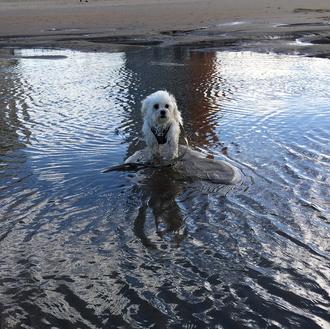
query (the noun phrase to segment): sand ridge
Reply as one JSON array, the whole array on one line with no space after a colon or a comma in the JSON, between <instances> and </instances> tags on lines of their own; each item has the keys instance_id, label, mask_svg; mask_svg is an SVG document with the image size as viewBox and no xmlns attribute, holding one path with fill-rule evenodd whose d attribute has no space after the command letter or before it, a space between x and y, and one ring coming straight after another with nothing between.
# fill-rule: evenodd
<instances>
[{"instance_id":1,"label":"sand ridge","mask_svg":"<svg viewBox=\"0 0 330 329\"><path fill-rule=\"evenodd\" d=\"M86 2L78 0L40 1L6 0L0 2L0 47L24 47L28 46L65 47L90 50L113 50L139 46L147 46L179 44L195 44L201 47L223 47L227 45L238 48L248 44L248 49L253 49L253 44L264 43L269 51L286 51L294 53L304 52L304 45L313 44L315 48L310 51L311 55L316 54L327 58L330 52L328 39L330 35L330 2L326 0L290 0L172 0L166 1L156 0L90 0Z\"/></svg>"}]
</instances>

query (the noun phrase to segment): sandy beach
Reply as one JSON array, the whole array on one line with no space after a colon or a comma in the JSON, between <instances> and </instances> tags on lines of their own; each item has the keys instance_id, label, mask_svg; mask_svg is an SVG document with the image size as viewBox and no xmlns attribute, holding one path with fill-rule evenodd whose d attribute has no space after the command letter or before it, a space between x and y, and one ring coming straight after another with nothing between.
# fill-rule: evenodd
<instances>
[{"instance_id":1,"label":"sandy beach","mask_svg":"<svg viewBox=\"0 0 330 329\"><path fill-rule=\"evenodd\" d=\"M8 1L0 1L0 47L59 47L99 51L104 50L118 50L143 46L164 46L177 44L201 47L247 49L314 55L322 57L330 57L330 2L326 0L294 0L290 1L278 0L220 0L178 0L174 1L146 0L91 0L43 1Z\"/></svg>"}]
</instances>

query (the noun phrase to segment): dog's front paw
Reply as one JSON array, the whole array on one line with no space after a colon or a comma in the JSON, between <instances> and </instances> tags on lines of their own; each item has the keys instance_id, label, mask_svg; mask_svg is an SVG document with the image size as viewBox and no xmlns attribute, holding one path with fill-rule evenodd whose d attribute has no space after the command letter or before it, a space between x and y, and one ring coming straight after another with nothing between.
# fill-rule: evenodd
<instances>
[{"instance_id":1,"label":"dog's front paw","mask_svg":"<svg viewBox=\"0 0 330 329\"><path fill-rule=\"evenodd\" d=\"M169 161L173 160L178 157L178 148L174 147L170 147L166 150L165 155L165 159Z\"/></svg>"},{"instance_id":2,"label":"dog's front paw","mask_svg":"<svg viewBox=\"0 0 330 329\"><path fill-rule=\"evenodd\" d=\"M159 163L161 159L160 154L157 150L157 153L156 151L152 149L148 149L147 153L146 154L145 161L149 163Z\"/></svg>"}]
</instances>

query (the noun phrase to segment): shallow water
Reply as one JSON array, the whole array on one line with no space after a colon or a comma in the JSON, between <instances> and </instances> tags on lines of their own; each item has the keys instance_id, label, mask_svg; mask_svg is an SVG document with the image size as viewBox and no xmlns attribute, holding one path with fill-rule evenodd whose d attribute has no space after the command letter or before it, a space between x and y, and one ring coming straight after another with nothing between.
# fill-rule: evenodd
<instances>
[{"instance_id":1,"label":"shallow water","mask_svg":"<svg viewBox=\"0 0 330 329\"><path fill-rule=\"evenodd\" d=\"M15 50L16 59L0 59L0 207L0 296L1 328L299 328L326 328L329 324L329 265L330 69L330 60L245 52L211 52L175 48L144 50L126 53L87 53L53 50ZM140 134L142 123L139 111L141 98L162 87L174 93L184 118L186 132L192 147L216 158L226 158L244 173L243 183L225 192L179 180L171 171L155 172L142 182L132 173L99 173L102 169L121 162L143 145Z\"/></svg>"}]
</instances>

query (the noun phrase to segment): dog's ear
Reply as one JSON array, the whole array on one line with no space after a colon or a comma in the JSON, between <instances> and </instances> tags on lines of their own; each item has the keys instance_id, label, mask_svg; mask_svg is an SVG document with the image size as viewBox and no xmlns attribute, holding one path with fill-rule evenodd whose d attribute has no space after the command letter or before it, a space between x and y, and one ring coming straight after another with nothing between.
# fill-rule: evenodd
<instances>
[{"instance_id":1,"label":"dog's ear","mask_svg":"<svg viewBox=\"0 0 330 329\"><path fill-rule=\"evenodd\" d=\"M148 97L145 98L145 99L141 101L141 112L144 117L148 106Z\"/></svg>"},{"instance_id":2,"label":"dog's ear","mask_svg":"<svg viewBox=\"0 0 330 329\"><path fill-rule=\"evenodd\" d=\"M173 112L175 120L181 125L183 125L183 122L181 114L179 110L178 109L177 103L175 97L172 95L170 95L172 104L173 104Z\"/></svg>"}]
</instances>

